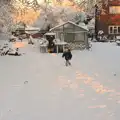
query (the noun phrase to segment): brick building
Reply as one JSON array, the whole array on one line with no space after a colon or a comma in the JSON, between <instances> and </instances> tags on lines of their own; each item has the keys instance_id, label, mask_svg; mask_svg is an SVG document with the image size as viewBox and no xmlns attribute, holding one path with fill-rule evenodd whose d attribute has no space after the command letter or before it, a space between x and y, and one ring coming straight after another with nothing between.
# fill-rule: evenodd
<instances>
[{"instance_id":1,"label":"brick building","mask_svg":"<svg viewBox=\"0 0 120 120\"><path fill-rule=\"evenodd\" d=\"M98 16L98 24L97 22L98 31L102 30L103 32L104 30L104 34L109 36L113 36L111 37L118 35L120 35L120 0L103 0L101 1L102 5L101 3L100 14Z\"/></svg>"}]
</instances>

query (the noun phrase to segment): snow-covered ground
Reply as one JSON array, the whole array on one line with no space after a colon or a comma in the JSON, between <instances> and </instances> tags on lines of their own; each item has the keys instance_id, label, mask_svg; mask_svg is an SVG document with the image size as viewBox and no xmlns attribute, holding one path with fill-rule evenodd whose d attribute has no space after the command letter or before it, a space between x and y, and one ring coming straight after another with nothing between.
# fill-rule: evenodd
<instances>
[{"instance_id":1,"label":"snow-covered ground","mask_svg":"<svg viewBox=\"0 0 120 120\"><path fill-rule=\"evenodd\" d=\"M39 48L34 47L30 45L25 45L25 47L20 49L26 53L25 55L16 57L12 56L1 56L0 59L0 120L119 120L120 118L119 109L120 111L120 69L119 65L120 61L120 47L118 47L113 43L93 43L91 51L72 51L73 56L71 68L64 65L64 60L61 56L61 54L43 54L39 52Z\"/></svg>"}]
</instances>

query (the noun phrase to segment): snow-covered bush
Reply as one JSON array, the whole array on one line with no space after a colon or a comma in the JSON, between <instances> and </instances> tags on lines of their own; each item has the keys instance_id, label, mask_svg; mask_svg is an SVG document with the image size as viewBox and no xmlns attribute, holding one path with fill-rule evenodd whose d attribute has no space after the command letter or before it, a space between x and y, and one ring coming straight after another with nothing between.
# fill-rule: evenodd
<instances>
[{"instance_id":1,"label":"snow-covered bush","mask_svg":"<svg viewBox=\"0 0 120 120\"><path fill-rule=\"evenodd\" d=\"M39 41L40 45L48 45L48 41L44 38L41 38Z\"/></svg>"}]
</instances>

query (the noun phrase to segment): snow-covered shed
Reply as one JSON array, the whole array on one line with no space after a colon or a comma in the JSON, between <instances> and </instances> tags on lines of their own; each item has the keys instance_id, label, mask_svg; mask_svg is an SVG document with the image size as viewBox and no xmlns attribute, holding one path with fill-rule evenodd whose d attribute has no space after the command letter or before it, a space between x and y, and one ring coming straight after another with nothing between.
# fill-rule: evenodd
<instances>
[{"instance_id":1,"label":"snow-covered shed","mask_svg":"<svg viewBox=\"0 0 120 120\"><path fill-rule=\"evenodd\" d=\"M84 44L87 48L88 46L88 29L85 27L78 25L71 21L68 21L64 23L54 27L50 29L50 32L55 32L56 34L56 38L61 39L59 40L64 41L69 43L73 43Z\"/></svg>"}]
</instances>

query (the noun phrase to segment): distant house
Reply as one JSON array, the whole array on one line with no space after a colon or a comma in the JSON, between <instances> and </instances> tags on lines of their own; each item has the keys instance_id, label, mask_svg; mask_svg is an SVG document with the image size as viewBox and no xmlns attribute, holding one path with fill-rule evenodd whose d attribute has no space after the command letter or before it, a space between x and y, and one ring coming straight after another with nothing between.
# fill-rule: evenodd
<instances>
[{"instance_id":1,"label":"distant house","mask_svg":"<svg viewBox=\"0 0 120 120\"><path fill-rule=\"evenodd\" d=\"M28 34L32 35L33 38L37 38L40 37L38 34L40 30L40 28L28 26L25 28L25 33Z\"/></svg>"},{"instance_id":2,"label":"distant house","mask_svg":"<svg viewBox=\"0 0 120 120\"><path fill-rule=\"evenodd\" d=\"M25 32L27 32L31 34L34 34L40 31L40 28L28 26L25 28Z\"/></svg>"},{"instance_id":3,"label":"distant house","mask_svg":"<svg viewBox=\"0 0 120 120\"><path fill-rule=\"evenodd\" d=\"M44 34L48 32L49 32L51 26L49 25L51 24L46 23L45 22L41 28L39 28L39 31L34 31L34 35L33 33L32 36L34 38L39 38L43 37ZM37 29L36 28L36 30L37 30Z\"/></svg>"},{"instance_id":4,"label":"distant house","mask_svg":"<svg viewBox=\"0 0 120 120\"><path fill-rule=\"evenodd\" d=\"M99 14L98 15L98 24L97 22L98 31L102 30L104 33L104 34L109 36L110 38L116 36L116 35L120 35L120 0L112 0L104 1L106 0L101 0L102 7Z\"/></svg>"},{"instance_id":5,"label":"distant house","mask_svg":"<svg viewBox=\"0 0 120 120\"><path fill-rule=\"evenodd\" d=\"M25 29L26 25L24 23L20 22L19 23L12 25L10 29L12 30L10 31L16 33L16 35L23 34L25 33Z\"/></svg>"},{"instance_id":6,"label":"distant house","mask_svg":"<svg viewBox=\"0 0 120 120\"><path fill-rule=\"evenodd\" d=\"M37 32L32 35L34 39L35 38L39 38L43 37L44 34L48 32L49 32L49 25L47 29L46 27L45 31L44 29L39 29L41 30Z\"/></svg>"},{"instance_id":7,"label":"distant house","mask_svg":"<svg viewBox=\"0 0 120 120\"><path fill-rule=\"evenodd\" d=\"M50 29L50 32L52 32L56 33L56 38L61 39L59 40L64 41L70 43L75 43L82 44L86 45L87 48L88 44L88 29L85 27L78 25L71 21L68 21L64 23L54 27Z\"/></svg>"}]
</instances>

